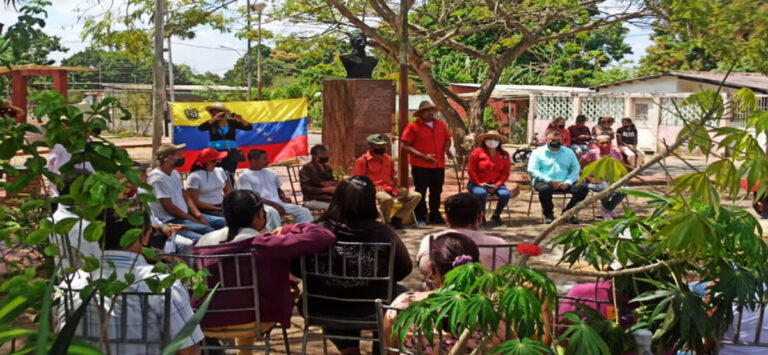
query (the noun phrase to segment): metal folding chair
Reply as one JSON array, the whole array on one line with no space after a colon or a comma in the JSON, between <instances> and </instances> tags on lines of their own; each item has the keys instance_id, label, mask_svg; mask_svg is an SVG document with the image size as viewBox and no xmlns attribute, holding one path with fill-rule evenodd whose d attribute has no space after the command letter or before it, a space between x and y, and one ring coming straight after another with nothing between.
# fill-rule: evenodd
<instances>
[{"instance_id":1,"label":"metal folding chair","mask_svg":"<svg viewBox=\"0 0 768 355\"><path fill-rule=\"evenodd\" d=\"M99 347L102 324L99 314L103 314L107 323L107 338L111 353L116 354L143 353L159 353L167 345L174 334L170 334L171 294L171 289L167 288L161 295L149 292L127 291L113 297L108 297L98 294L94 295L83 317L77 327L75 337ZM82 301L79 296L81 289L59 288L59 307L56 312L56 320L57 328L61 329L72 315L81 305Z\"/></svg>"},{"instance_id":2,"label":"metal folding chair","mask_svg":"<svg viewBox=\"0 0 768 355\"><path fill-rule=\"evenodd\" d=\"M238 337L253 338L253 345L203 345L202 349L206 354L210 350L261 350L268 354L270 353L270 333L276 327L277 323L265 323L261 321L258 280L257 263L254 253L239 253L237 254L205 255L192 255L183 257L196 271L207 267L211 274L206 281L210 289L218 283L218 288L201 323L205 323L205 317L220 314L248 313L246 318L251 322L214 328L202 328L204 334L208 337L228 339L233 339ZM290 355L290 348L286 328L282 327L286 353ZM256 341L263 341L265 345L256 345Z\"/></svg>"},{"instance_id":3,"label":"metal folding chair","mask_svg":"<svg viewBox=\"0 0 768 355\"><path fill-rule=\"evenodd\" d=\"M515 257L519 243L511 243L509 244L485 245L487 244L477 245L477 246L481 255L487 252L491 253L492 257L492 266L484 265L492 271L502 266L515 263ZM502 258L502 260L507 260L510 262L507 264L499 264L499 258Z\"/></svg>"},{"instance_id":4,"label":"metal folding chair","mask_svg":"<svg viewBox=\"0 0 768 355\"><path fill-rule=\"evenodd\" d=\"M763 332L768 332L765 328L764 322L766 306L766 302L762 302L757 309L757 320L754 314L749 314L745 320L744 311L744 306L737 310L738 316L737 314L733 338L724 338L721 340L721 344L737 347L755 347L768 348L768 344L765 341L761 342ZM746 322L749 324L750 328L755 330L755 336L749 335L748 339L742 339L742 329ZM768 350L761 350L764 352L768 351Z\"/></svg>"},{"instance_id":5,"label":"metal folding chair","mask_svg":"<svg viewBox=\"0 0 768 355\"><path fill-rule=\"evenodd\" d=\"M378 326L375 314L375 301L380 298L389 303L393 299L395 245L392 241L387 243L337 242L329 248L314 254L300 257L301 276L303 285L302 302L302 311L305 321L302 343L302 354L306 354L310 326L314 326L361 330L378 331ZM341 297L320 293L314 287L319 284L336 283L385 283L386 293L373 298ZM361 315L353 319L324 313L319 309L311 308L309 303L328 301L351 305L370 304L373 313L369 315ZM327 355L327 338L379 342L379 337L333 335L322 332L324 350Z\"/></svg>"},{"instance_id":6,"label":"metal folding chair","mask_svg":"<svg viewBox=\"0 0 768 355\"><path fill-rule=\"evenodd\" d=\"M301 194L297 194L297 189L300 193L301 190L299 186L298 190L293 183L300 183L299 173L300 165L290 164L289 165L285 165L287 172L290 186L293 197L294 203L301 206L303 204L299 202L298 195L302 195L302 203L303 201L303 195Z\"/></svg>"},{"instance_id":7,"label":"metal folding chair","mask_svg":"<svg viewBox=\"0 0 768 355\"><path fill-rule=\"evenodd\" d=\"M395 338L387 339L384 324L384 319L388 311L394 312L397 314L402 311L402 309L386 305L384 303L380 298L375 301L379 340L380 354L395 354L416 355L422 353L417 350L410 350L404 349L401 341ZM415 338L416 349L424 349L424 338L420 330L416 330ZM437 343L442 345L443 341L442 332L438 331L438 336ZM437 355L443 355L442 346L437 346ZM396 340L397 347L393 347L388 344L393 340Z\"/></svg>"}]
</instances>

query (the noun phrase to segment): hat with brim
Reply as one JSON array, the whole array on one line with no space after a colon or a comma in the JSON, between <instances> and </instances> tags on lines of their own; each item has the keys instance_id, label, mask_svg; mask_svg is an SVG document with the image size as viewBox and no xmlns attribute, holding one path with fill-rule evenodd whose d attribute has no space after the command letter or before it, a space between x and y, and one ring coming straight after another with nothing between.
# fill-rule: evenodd
<instances>
[{"instance_id":1,"label":"hat with brim","mask_svg":"<svg viewBox=\"0 0 768 355\"><path fill-rule=\"evenodd\" d=\"M218 151L212 148L204 148L199 154L197 160L203 164L223 159L227 157L228 153L227 151Z\"/></svg>"},{"instance_id":2,"label":"hat with brim","mask_svg":"<svg viewBox=\"0 0 768 355\"><path fill-rule=\"evenodd\" d=\"M135 161L133 161L133 167L140 171L146 171L151 165L150 163L146 163Z\"/></svg>"},{"instance_id":3,"label":"hat with brim","mask_svg":"<svg viewBox=\"0 0 768 355\"><path fill-rule=\"evenodd\" d=\"M489 138L493 138L499 140L501 144L503 144L507 143L508 139L497 131L496 130L492 130L485 133L478 135L476 139L478 143L481 143L485 141L485 140Z\"/></svg>"},{"instance_id":4,"label":"hat with brim","mask_svg":"<svg viewBox=\"0 0 768 355\"><path fill-rule=\"evenodd\" d=\"M22 109L16 106L7 103L4 105L0 105L0 109L4 108L9 110L12 111L14 116L19 116L24 115L25 111Z\"/></svg>"},{"instance_id":5,"label":"hat with brim","mask_svg":"<svg viewBox=\"0 0 768 355\"><path fill-rule=\"evenodd\" d=\"M159 159L163 159L173 154L177 151L182 149L187 146L184 143L176 145L167 143L159 145L161 146L156 150L156 157Z\"/></svg>"},{"instance_id":6,"label":"hat with brim","mask_svg":"<svg viewBox=\"0 0 768 355\"><path fill-rule=\"evenodd\" d=\"M383 135L379 134L372 134L367 137L367 142L372 145L383 145L388 143L386 139Z\"/></svg>"},{"instance_id":7,"label":"hat with brim","mask_svg":"<svg viewBox=\"0 0 768 355\"><path fill-rule=\"evenodd\" d=\"M221 111L229 113L231 111L221 102L216 102L211 105L205 107L206 110L210 112L211 111Z\"/></svg>"},{"instance_id":8,"label":"hat with brim","mask_svg":"<svg viewBox=\"0 0 768 355\"><path fill-rule=\"evenodd\" d=\"M425 112L429 110L433 110L437 111L438 110L436 106L435 106L430 102L425 100L420 103L419 108L418 110L413 113L413 116L417 117L421 117L421 115Z\"/></svg>"}]
</instances>

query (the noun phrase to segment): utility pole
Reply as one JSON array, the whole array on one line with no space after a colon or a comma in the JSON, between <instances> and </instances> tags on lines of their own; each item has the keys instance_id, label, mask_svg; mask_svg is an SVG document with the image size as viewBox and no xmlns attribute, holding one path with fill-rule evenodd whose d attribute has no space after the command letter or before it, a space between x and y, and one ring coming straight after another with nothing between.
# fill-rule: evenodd
<instances>
[{"instance_id":1,"label":"utility pole","mask_svg":"<svg viewBox=\"0 0 768 355\"><path fill-rule=\"evenodd\" d=\"M402 133L408 123L409 112L408 107L408 16L407 12L408 0L400 0L400 11L401 20L400 41L399 76L399 108L398 137L402 139ZM399 154L398 155L398 173L400 186L409 186L408 159L408 154L403 150L402 140L398 139Z\"/></svg>"},{"instance_id":2,"label":"utility pole","mask_svg":"<svg viewBox=\"0 0 768 355\"><path fill-rule=\"evenodd\" d=\"M163 131L164 113L164 73L163 56L164 22L165 0L156 0L155 4L154 43L153 82L153 117L154 121L153 128L152 151L152 161L153 165L157 165L156 156L156 152L161 143Z\"/></svg>"},{"instance_id":3,"label":"utility pole","mask_svg":"<svg viewBox=\"0 0 768 355\"><path fill-rule=\"evenodd\" d=\"M261 52L262 35L261 30L262 14L267 5L264 3L258 3L253 6L258 13L258 36L257 59L257 75L258 95L257 97L260 102L262 99L262 57Z\"/></svg>"},{"instance_id":4,"label":"utility pole","mask_svg":"<svg viewBox=\"0 0 768 355\"><path fill-rule=\"evenodd\" d=\"M170 101L175 102L174 76L174 70L172 58L172 50L171 35L168 35L167 40L168 61L169 65L168 67L169 73L169 79L168 79L170 95Z\"/></svg>"},{"instance_id":5,"label":"utility pole","mask_svg":"<svg viewBox=\"0 0 768 355\"><path fill-rule=\"evenodd\" d=\"M247 83L248 93L247 98L248 102L252 100L252 76L251 53L251 40L250 36L251 26L251 7L250 0L246 0L247 24L246 36L247 42L246 59Z\"/></svg>"}]
</instances>

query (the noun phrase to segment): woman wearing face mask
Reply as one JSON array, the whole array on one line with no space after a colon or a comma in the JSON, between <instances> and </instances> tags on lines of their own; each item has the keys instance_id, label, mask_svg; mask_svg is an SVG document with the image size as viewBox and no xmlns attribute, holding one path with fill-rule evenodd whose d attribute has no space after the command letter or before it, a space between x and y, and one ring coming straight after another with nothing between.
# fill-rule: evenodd
<instances>
[{"instance_id":1,"label":"woman wearing face mask","mask_svg":"<svg viewBox=\"0 0 768 355\"><path fill-rule=\"evenodd\" d=\"M194 255L209 256L244 253L253 253L256 261L261 328L267 331L276 321L283 325L289 325L294 305L294 298L296 283L289 275L291 259L314 253L330 246L337 240L334 234L324 227L305 223L283 226L278 234L264 234L260 232L266 224L266 214L263 200L258 194L248 190L235 190L224 198L222 206L227 228L202 236L193 249ZM209 309L199 325L205 330L222 330L253 329L255 325L254 312L241 310L253 306L254 300L252 289L248 288L242 290L218 291L212 298ZM215 272L206 280L210 289L220 282L230 285L240 282L242 286L248 286L248 280L252 280L250 259L241 258L236 266L234 259L224 259L223 270L234 270L239 267L241 281L237 281L235 271L222 275ZM255 332L243 332L243 336L235 338L235 345L240 346L254 346ZM211 270L217 270L219 258L204 259L204 266ZM202 297L192 301L199 306L206 298ZM248 354L253 352L240 350L238 354Z\"/></svg>"},{"instance_id":2,"label":"woman wearing face mask","mask_svg":"<svg viewBox=\"0 0 768 355\"><path fill-rule=\"evenodd\" d=\"M503 225L500 216L512 196L504 184L509 176L511 164L509 154L500 146L507 141L506 137L493 130L477 136L477 141L480 146L472 151L469 158L468 169L470 180L467 186L468 190L481 199L483 207L489 194L496 194L498 197L498 202L491 220L496 226Z\"/></svg>"},{"instance_id":3,"label":"woman wearing face mask","mask_svg":"<svg viewBox=\"0 0 768 355\"><path fill-rule=\"evenodd\" d=\"M222 216L222 210L221 206L223 199L232 189L227 172L223 169L217 166L228 156L228 152L224 151L220 152L212 148L205 148L200 153L196 161L192 166L191 171L186 181L187 190L191 198L195 205L201 213L218 216Z\"/></svg>"},{"instance_id":4,"label":"woman wearing face mask","mask_svg":"<svg viewBox=\"0 0 768 355\"><path fill-rule=\"evenodd\" d=\"M557 131L560 133L561 141L562 145L569 147L571 144L571 138L570 131L566 127L566 119L562 117L559 117L554 120L550 122L545 132L545 135L552 131Z\"/></svg>"}]
</instances>

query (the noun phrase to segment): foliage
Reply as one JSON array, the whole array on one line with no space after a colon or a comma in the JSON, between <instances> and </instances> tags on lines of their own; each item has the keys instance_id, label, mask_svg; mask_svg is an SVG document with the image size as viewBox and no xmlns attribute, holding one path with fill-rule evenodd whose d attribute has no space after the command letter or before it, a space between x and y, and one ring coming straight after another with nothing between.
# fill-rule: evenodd
<instances>
[{"instance_id":1,"label":"foliage","mask_svg":"<svg viewBox=\"0 0 768 355\"><path fill-rule=\"evenodd\" d=\"M484 110L483 120L486 131L495 130L499 130L501 124L492 107L486 107Z\"/></svg>"},{"instance_id":2,"label":"foliage","mask_svg":"<svg viewBox=\"0 0 768 355\"><path fill-rule=\"evenodd\" d=\"M48 0L31 0L19 9L18 21L10 27L0 38L0 65L4 66L26 64L36 64L49 65L54 63L47 57L51 52L58 51L64 52L68 50L60 44L61 38L57 36L49 36L41 30L46 26L44 18L48 16L45 7L52 5Z\"/></svg>"},{"instance_id":3,"label":"foliage","mask_svg":"<svg viewBox=\"0 0 768 355\"><path fill-rule=\"evenodd\" d=\"M54 198L43 195L23 196L18 213L0 204L0 236L5 248L20 250L40 250L48 265L69 256L75 265L82 265L83 271L93 271L99 268L99 259L91 256L85 257L75 251L70 255L59 255L59 248L49 242L49 236L66 235L80 218L91 222L81 235L87 241L100 241L104 222L99 219L105 209L111 208L135 225L143 225L143 217L135 212L128 214L128 207L121 200L123 192L131 185L139 185L147 189L152 187L142 183L127 152L98 135L92 135L90 139L82 132L93 132L94 128L105 129L112 119L126 120L132 118L115 98L107 98L92 105L89 110L82 112L74 106L62 104L64 97L54 91L32 97L38 103L33 114L38 117L48 116L43 139L34 141L25 139L28 134L42 134L38 127L28 124L18 124L13 118L3 117L0 130L0 166L7 178L0 186L7 193L19 193L33 181L44 178L62 188L62 177L47 170L46 161L38 152L38 148L50 148L57 144L63 144L73 156L70 162L61 167L61 174L72 174L78 163L87 162L96 170L95 174L78 178L71 187L69 194ZM36 263L16 263L2 258L8 269L0 281L0 289L5 295L0 303L0 326L3 330L0 343L15 339L26 340L28 349L40 352L52 346L51 350L68 345L70 350L86 350L81 342L57 342L58 334L47 334L52 294L53 280L65 280L74 268L47 270L41 279L36 270ZM157 282L151 280L136 280L128 273L124 278L106 273L99 278L98 273L92 274L93 280L83 295L93 292L112 298L135 282L145 282L155 292L159 292L178 279L194 282L196 295L205 292L204 278L206 270L196 272L184 265L177 265L169 277ZM39 313L40 317L35 320L40 332L28 332L13 325L15 319L27 311ZM52 222L51 203L66 204L79 218ZM10 163L18 151L27 156L23 171ZM121 245L129 244L139 236L134 228L121 237ZM159 261L154 268L159 273L168 268ZM145 247L144 254L151 258L156 254ZM142 201L153 198L142 195ZM20 220L20 213L28 220Z\"/></svg>"}]
</instances>

